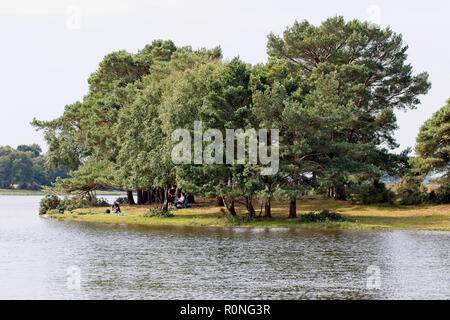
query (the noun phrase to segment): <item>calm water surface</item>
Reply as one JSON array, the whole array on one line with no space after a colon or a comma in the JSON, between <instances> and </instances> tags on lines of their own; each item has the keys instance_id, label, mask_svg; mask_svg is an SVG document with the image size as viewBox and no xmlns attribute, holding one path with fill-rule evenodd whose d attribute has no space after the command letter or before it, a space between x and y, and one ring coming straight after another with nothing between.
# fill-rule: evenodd
<instances>
[{"instance_id":1,"label":"calm water surface","mask_svg":"<svg viewBox=\"0 0 450 320\"><path fill-rule=\"evenodd\" d=\"M0 196L0 299L450 299L450 232L400 231L307 231L284 229L274 229L158 228L149 228L68 222L40 218L37 213L41 196ZM372 265L380 268L380 289L367 289L367 268ZM78 266L81 271L81 285L79 289L70 289L67 284L69 266Z\"/></svg>"}]
</instances>

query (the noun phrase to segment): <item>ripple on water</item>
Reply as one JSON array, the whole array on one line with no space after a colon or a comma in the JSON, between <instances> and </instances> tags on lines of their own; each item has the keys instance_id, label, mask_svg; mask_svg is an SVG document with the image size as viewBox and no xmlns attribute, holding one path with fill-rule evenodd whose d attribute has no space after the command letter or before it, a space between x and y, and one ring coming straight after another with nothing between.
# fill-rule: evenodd
<instances>
[{"instance_id":1,"label":"ripple on water","mask_svg":"<svg viewBox=\"0 0 450 320\"><path fill-rule=\"evenodd\" d=\"M43 299L49 298L64 299L306 299L449 299L450 267L450 232L406 231L353 231L250 228L187 228L165 227L156 228L65 222L39 218L37 212L39 197L16 197L0 196L0 298ZM81 290L71 290L66 287L68 266L79 266L81 273ZM370 289L367 286L369 265L380 269L380 289Z\"/></svg>"}]
</instances>

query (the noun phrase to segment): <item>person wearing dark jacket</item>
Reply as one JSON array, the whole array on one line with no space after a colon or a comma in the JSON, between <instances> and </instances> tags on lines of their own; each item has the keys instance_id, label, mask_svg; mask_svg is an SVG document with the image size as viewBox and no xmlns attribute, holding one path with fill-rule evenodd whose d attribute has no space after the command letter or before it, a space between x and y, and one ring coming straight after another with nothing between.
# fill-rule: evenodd
<instances>
[{"instance_id":1,"label":"person wearing dark jacket","mask_svg":"<svg viewBox=\"0 0 450 320\"><path fill-rule=\"evenodd\" d=\"M172 185L168 190L168 202L173 204L175 200L176 194L176 190L175 186Z\"/></svg>"},{"instance_id":2,"label":"person wearing dark jacket","mask_svg":"<svg viewBox=\"0 0 450 320\"><path fill-rule=\"evenodd\" d=\"M120 207L118 203L115 200L112 206L112 213L121 213Z\"/></svg>"}]
</instances>

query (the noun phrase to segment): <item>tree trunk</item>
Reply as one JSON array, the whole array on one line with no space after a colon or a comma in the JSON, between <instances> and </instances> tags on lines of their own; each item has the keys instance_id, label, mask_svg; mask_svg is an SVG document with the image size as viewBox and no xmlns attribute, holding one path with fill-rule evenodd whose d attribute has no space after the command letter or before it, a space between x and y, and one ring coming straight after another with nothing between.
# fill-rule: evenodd
<instances>
[{"instance_id":1,"label":"tree trunk","mask_svg":"<svg viewBox=\"0 0 450 320\"><path fill-rule=\"evenodd\" d=\"M188 194L187 197L188 203L195 203L195 199L194 195Z\"/></svg>"},{"instance_id":2,"label":"tree trunk","mask_svg":"<svg viewBox=\"0 0 450 320\"><path fill-rule=\"evenodd\" d=\"M156 201L156 193L155 189L152 189L150 192L151 203L155 203Z\"/></svg>"},{"instance_id":3,"label":"tree trunk","mask_svg":"<svg viewBox=\"0 0 450 320\"><path fill-rule=\"evenodd\" d=\"M265 212L264 217L269 218L273 217L271 215L271 201L270 197L267 201L266 199L265 206Z\"/></svg>"},{"instance_id":4,"label":"tree trunk","mask_svg":"<svg viewBox=\"0 0 450 320\"><path fill-rule=\"evenodd\" d=\"M248 214L250 217L254 217L256 215L252 202L252 198L251 196L247 196L245 197L246 201L246 205L248 213Z\"/></svg>"},{"instance_id":5,"label":"tree trunk","mask_svg":"<svg viewBox=\"0 0 450 320\"><path fill-rule=\"evenodd\" d=\"M151 204L154 202L153 199L153 193L152 189L151 189L147 191L148 193L148 202L146 203Z\"/></svg>"},{"instance_id":6,"label":"tree trunk","mask_svg":"<svg viewBox=\"0 0 450 320\"><path fill-rule=\"evenodd\" d=\"M91 203L92 205L93 201L93 197L94 199L92 192L88 192L88 199L89 203Z\"/></svg>"},{"instance_id":7,"label":"tree trunk","mask_svg":"<svg viewBox=\"0 0 450 320\"><path fill-rule=\"evenodd\" d=\"M234 200L230 200L229 204L224 197L224 203L227 209L232 216L236 216L237 214L235 208L235 204Z\"/></svg>"},{"instance_id":8,"label":"tree trunk","mask_svg":"<svg viewBox=\"0 0 450 320\"><path fill-rule=\"evenodd\" d=\"M132 190L127 190L127 195L128 201L130 205L135 205L135 203Z\"/></svg>"},{"instance_id":9,"label":"tree trunk","mask_svg":"<svg viewBox=\"0 0 450 320\"><path fill-rule=\"evenodd\" d=\"M345 186L342 184L336 184L335 187L335 200L346 200Z\"/></svg>"},{"instance_id":10,"label":"tree trunk","mask_svg":"<svg viewBox=\"0 0 450 320\"><path fill-rule=\"evenodd\" d=\"M168 191L168 188L167 187L163 189L163 202L162 200L163 205L163 207L162 205L164 211L167 212L168 210L168 199L167 195Z\"/></svg>"},{"instance_id":11,"label":"tree trunk","mask_svg":"<svg viewBox=\"0 0 450 320\"><path fill-rule=\"evenodd\" d=\"M143 203L143 193L141 189L137 189L137 203L138 205L142 205Z\"/></svg>"},{"instance_id":12,"label":"tree trunk","mask_svg":"<svg viewBox=\"0 0 450 320\"><path fill-rule=\"evenodd\" d=\"M374 179L373 184L374 188L377 189L382 188L382 186L379 180L380 179Z\"/></svg>"},{"instance_id":13,"label":"tree trunk","mask_svg":"<svg viewBox=\"0 0 450 320\"><path fill-rule=\"evenodd\" d=\"M265 203L266 202L261 201L261 205L259 213L258 217L259 216L260 218L263 210L263 207Z\"/></svg>"},{"instance_id":14,"label":"tree trunk","mask_svg":"<svg viewBox=\"0 0 450 320\"><path fill-rule=\"evenodd\" d=\"M290 200L289 215L289 217L287 218L291 219L296 218L296 199L295 195L293 195ZM295 170L294 175L294 179L293 184L294 188L297 188L299 184L299 175L297 170ZM299 162L298 155L296 155L294 161L294 162L298 167ZM315 177L314 172L313 174L313 180Z\"/></svg>"},{"instance_id":15,"label":"tree trunk","mask_svg":"<svg viewBox=\"0 0 450 320\"><path fill-rule=\"evenodd\" d=\"M218 198L217 199L217 205L218 207L222 207L226 206L224 204L223 198L221 197L220 197Z\"/></svg>"},{"instance_id":16,"label":"tree trunk","mask_svg":"<svg viewBox=\"0 0 450 320\"><path fill-rule=\"evenodd\" d=\"M235 203L233 199L232 201L231 199L230 204L228 209L230 213L232 216L236 216L237 214L235 208Z\"/></svg>"},{"instance_id":17,"label":"tree trunk","mask_svg":"<svg viewBox=\"0 0 450 320\"><path fill-rule=\"evenodd\" d=\"M289 214L289 218L295 218L297 217L296 212L296 197L294 196L292 197L291 198L290 203Z\"/></svg>"},{"instance_id":18,"label":"tree trunk","mask_svg":"<svg viewBox=\"0 0 450 320\"><path fill-rule=\"evenodd\" d=\"M149 192L147 191L143 191L142 194L142 198L143 198L142 200L144 204L148 204L149 202Z\"/></svg>"},{"instance_id":19,"label":"tree trunk","mask_svg":"<svg viewBox=\"0 0 450 320\"><path fill-rule=\"evenodd\" d=\"M327 197L329 198L333 198L334 194L333 193L333 187L329 187L328 190Z\"/></svg>"}]
</instances>

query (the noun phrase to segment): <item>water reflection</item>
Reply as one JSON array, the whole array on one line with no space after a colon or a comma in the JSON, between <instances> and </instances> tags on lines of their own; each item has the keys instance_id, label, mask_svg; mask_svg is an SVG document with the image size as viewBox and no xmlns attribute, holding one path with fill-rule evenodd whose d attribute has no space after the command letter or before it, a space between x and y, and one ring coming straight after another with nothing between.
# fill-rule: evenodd
<instances>
[{"instance_id":1,"label":"water reflection","mask_svg":"<svg viewBox=\"0 0 450 320\"><path fill-rule=\"evenodd\" d=\"M119 226L58 221L38 218L37 211L39 197L0 196L0 298L79 299L325 299L420 299L425 298L450 299L450 285L449 232L377 231L322 231L287 229L214 228ZM68 290L66 268L72 265L79 266L81 271L81 290ZM367 268L371 265L379 266L381 271L381 289L367 289Z\"/></svg>"}]
</instances>

